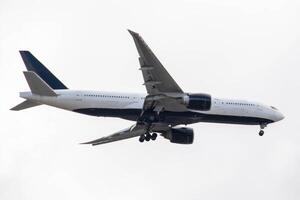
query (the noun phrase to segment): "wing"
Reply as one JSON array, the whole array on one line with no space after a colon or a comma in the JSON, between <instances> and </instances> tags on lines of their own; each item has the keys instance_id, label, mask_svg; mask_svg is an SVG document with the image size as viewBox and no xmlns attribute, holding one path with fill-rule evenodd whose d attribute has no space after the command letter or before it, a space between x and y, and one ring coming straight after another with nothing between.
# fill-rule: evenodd
<instances>
[{"instance_id":1,"label":"wing","mask_svg":"<svg viewBox=\"0 0 300 200\"><path fill-rule=\"evenodd\" d=\"M131 34L133 38L140 57L139 58L140 65L141 67L140 69L142 72L144 80L144 84L146 87L148 94L150 95L162 93L183 93L183 91L182 90L170 75L157 58L139 34L134 32L130 30L128 30L130 34Z\"/></svg>"},{"instance_id":2,"label":"wing","mask_svg":"<svg viewBox=\"0 0 300 200\"><path fill-rule=\"evenodd\" d=\"M131 138L140 136L145 134L149 132L155 132L164 133L168 131L169 130L169 126L167 124L161 123L141 124L138 123L128 128L122 130L116 133L91 141L83 143L80 144L84 144L97 145L108 143Z\"/></svg>"},{"instance_id":3,"label":"wing","mask_svg":"<svg viewBox=\"0 0 300 200\"><path fill-rule=\"evenodd\" d=\"M108 136L103 137L99 139L83 143L80 144L85 144L98 145L113 142L117 141L131 138L141 136L139 135L145 134L146 130L146 126L142 125L134 125L130 127L122 130L116 133L112 134Z\"/></svg>"},{"instance_id":4,"label":"wing","mask_svg":"<svg viewBox=\"0 0 300 200\"><path fill-rule=\"evenodd\" d=\"M145 99L143 107L143 111L141 115L146 111L148 110L152 110L157 112L166 111L183 112L188 110L186 106L183 103L183 98L184 94L182 93L165 93L167 94L148 95Z\"/></svg>"},{"instance_id":5,"label":"wing","mask_svg":"<svg viewBox=\"0 0 300 200\"><path fill-rule=\"evenodd\" d=\"M185 94L163 66L145 42L139 34L132 31L128 30L132 36L134 40L137 50L139 54L139 60L144 80L144 84L146 87L148 94L145 100L144 104L143 111L149 110L153 110L159 112L164 110L173 111L185 111L188 109L182 103L182 98Z\"/></svg>"},{"instance_id":6,"label":"wing","mask_svg":"<svg viewBox=\"0 0 300 200\"><path fill-rule=\"evenodd\" d=\"M186 111L187 107L182 104L182 98L185 94L166 70L151 50L144 41L138 34L134 32L129 30L129 31L133 38L139 54L139 60L144 80L144 84L146 87L148 94L146 98L144 103L142 112L138 119L136 124L126 129L120 131L111 135L103 137L99 139L88 142L82 144L98 145L117 141L131 138L140 136L147 133L152 132L156 132L163 133L169 130L168 124L162 123L153 123L143 119L147 117L147 111L152 110L158 112L158 113L164 110L181 111Z\"/></svg>"}]
</instances>

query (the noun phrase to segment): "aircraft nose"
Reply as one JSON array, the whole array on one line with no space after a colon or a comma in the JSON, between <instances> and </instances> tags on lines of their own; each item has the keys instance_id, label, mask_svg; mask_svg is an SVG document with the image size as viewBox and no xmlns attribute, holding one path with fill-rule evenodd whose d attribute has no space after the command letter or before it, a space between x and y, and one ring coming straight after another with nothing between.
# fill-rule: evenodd
<instances>
[{"instance_id":1,"label":"aircraft nose","mask_svg":"<svg viewBox=\"0 0 300 200\"><path fill-rule=\"evenodd\" d=\"M284 115L280 112L278 111L276 115L276 121L279 121L284 119Z\"/></svg>"}]
</instances>

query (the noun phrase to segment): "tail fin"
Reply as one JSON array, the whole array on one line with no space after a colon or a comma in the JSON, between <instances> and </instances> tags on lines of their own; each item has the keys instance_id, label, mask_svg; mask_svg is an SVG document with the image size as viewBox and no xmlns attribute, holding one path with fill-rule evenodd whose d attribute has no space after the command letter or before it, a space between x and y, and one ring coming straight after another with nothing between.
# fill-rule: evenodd
<instances>
[{"instance_id":1,"label":"tail fin","mask_svg":"<svg viewBox=\"0 0 300 200\"><path fill-rule=\"evenodd\" d=\"M28 100L26 100L21 103L10 109L11 110L15 111L19 111L25 109L33 107L40 105L42 104Z\"/></svg>"},{"instance_id":2,"label":"tail fin","mask_svg":"<svg viewBox=\"0 0 300 200\"><path fill-rule=\"evenodd\" d=\"M25 64L28 71L32 71L34 72L42 79L53 89L68 89L65 85L48 70L45 66L28 51L20 51L20 53L24 63Z\"/></svg>"},{"instance_id":3,"label":"tail fin","mask_svg":"<svg viewBox=\"0 0 300 200\"><path fill-rule=\"evenodd\" d=\"M30 71L26 71L24 72L23 72L28 84L30 88L32 93L35 94L43 96L57 96L57 95L49 85L43 80L34 72Z\"/></svg>"}]
</instances>

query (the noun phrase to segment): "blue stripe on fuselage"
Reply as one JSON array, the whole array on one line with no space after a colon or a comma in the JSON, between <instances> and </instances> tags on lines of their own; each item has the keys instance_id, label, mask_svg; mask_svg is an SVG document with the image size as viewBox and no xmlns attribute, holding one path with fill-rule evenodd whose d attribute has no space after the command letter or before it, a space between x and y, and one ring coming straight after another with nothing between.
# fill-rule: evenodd
<instances>
[{"instance_id":1,"label":"blue stripe on fuselage","mask_svg":"<svg viewBox=\"0 0 300 200\"><path fill-rule=\"evenodd\" d=\"M222 115L209 114L190 112L175 112L165 111L160 113L160 114L155 122L160 122L174 125L185 124L190 124L200 122L223 123L239 124L252 125L258 125L263 123L266 124L274 122L268 119L253 117L240 116ZM138 117L142 114L140 109L115 109L93 108L86 108L84 109L77 109L73 112L95 116L110 117L117 117L129 120L136 121Z\"/></svg>"}]
</instances>

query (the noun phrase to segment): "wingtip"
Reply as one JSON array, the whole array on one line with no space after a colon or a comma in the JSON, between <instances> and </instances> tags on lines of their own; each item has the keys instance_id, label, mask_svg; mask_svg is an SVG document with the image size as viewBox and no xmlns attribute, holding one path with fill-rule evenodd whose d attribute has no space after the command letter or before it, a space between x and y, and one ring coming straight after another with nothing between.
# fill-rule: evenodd
<instances>
[{"instance_id":1,"label":"wingtip","mask_svg":"<svg viewBox=\"0 0 300 200\"><path fill-rule=\"evenodd\" d=\"M140 35L138 33L133 31L129 29L127 29L130 34L133 35Z\"/></svg>"},{"instance_id":2,"label":"wingtip","mask_svg":"<svg viewBox=\"0 0 300 200\"><path fill-rule=\"evenodd\" d=\"M82 142L84 143L79 143L79 145L85 145L90 143L87 142Z\"/></svg>"},{"instance_id":3,"label":"wingtip","mask_svg":"<svg viewBox=\"0 0 300 200\"><path fill-rule=\"evenodd\" d=\"M98 144L99 143L95 143L86 142L82 143L79 143L79 145L89 145L94 146Z\"/></svg>"}]
</instances>

